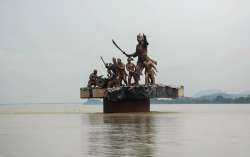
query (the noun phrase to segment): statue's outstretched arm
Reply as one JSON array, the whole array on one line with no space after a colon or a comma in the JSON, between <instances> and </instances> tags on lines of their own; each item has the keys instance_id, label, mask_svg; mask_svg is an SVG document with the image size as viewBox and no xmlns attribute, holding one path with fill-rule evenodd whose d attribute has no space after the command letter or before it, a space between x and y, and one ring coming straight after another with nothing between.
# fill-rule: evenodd
<instances>
[{"instance_id":1,"label":"statue's outstretched arm","mask_svg":"<svg viewBox=\"0 0 250 157\"><path fill-rule=\"evenodd\" d=\"M135 52L131 54L127 54L127 57L137 57L138 56L137 52Z\"/></svg>"}]
</instances>

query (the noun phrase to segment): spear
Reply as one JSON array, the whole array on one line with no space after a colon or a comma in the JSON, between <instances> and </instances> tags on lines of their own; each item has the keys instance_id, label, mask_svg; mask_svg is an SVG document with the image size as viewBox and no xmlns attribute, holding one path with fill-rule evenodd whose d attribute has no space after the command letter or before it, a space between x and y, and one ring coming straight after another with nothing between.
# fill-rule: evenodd
<instances>
[{"instance_id":1,"label":"spear","mask_svg":"<svg viewBox=\"0 0 250 157\"><path fill-rule=\"evenodd\" d=\"M101 59L104 65L106 66L106 64L102 56L100 56Z\"/></svg>"}]
</instances>

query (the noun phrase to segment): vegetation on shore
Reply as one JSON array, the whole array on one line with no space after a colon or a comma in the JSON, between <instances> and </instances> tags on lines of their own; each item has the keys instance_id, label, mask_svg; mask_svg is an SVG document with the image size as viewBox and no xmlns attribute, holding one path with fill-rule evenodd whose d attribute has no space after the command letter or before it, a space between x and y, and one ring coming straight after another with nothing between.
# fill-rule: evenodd
<instances>
[{"instance_id":1,"label":"vegetation on shore","mask_svg":"<svg viewBox=\"0 0 250 157\"><path fill-rule=\"evenodd\" d=\"M208 98L200 97L196 98L190 97L185 97L174 99L151 99L151 104L250 104L250 96L245 97L231 98L226 98L222 96L219 95L214 98Z\"/></svg>"}]
</instances>

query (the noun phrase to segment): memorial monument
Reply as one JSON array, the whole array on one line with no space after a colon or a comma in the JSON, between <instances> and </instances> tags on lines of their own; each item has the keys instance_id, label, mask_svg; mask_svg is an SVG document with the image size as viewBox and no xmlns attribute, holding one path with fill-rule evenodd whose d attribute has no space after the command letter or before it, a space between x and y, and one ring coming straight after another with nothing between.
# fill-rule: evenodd
<instances>
[{"instance_id":1,"label":"memorial monument","mask_svg":"<svg viewBox=\"0 0 250 157\"><path fill-rule=\"evenodd\" d=\"M150 112L150 98L175 98L184 96L184 86L175 87L171 87L166 85L156 83L155 78L156 74L158 71L156 67L158 63L148 55L148 50L147 48L149 44L145 34L141 33L137 35L137 41L136 50L133 54L128 54L119 47L113 39L112 41L114 46L118 48L127 58L127 62L125 65L120 58L112 57L112 63L106 63L102 57L101 58L105 68L107 69L107 77L98 76L98 72L95 68L90 75L87 87L80 88L80 98L103 98L103 113L114 113L137 112ZM144 84L140 84L141 78L144 72L145 79ZM137 57L137 62L135 65L132 61Z\"/></svg>"}]
</instances>

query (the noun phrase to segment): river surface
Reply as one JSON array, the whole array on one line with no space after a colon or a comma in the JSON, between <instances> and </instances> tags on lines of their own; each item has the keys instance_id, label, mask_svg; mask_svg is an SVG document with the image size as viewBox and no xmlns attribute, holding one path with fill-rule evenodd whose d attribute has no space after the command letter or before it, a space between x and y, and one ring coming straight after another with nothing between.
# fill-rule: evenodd
<instances>
[{"instance_id":1,"label":"river surface","mask_svg":"<svg viewBox=\"0 0 250 157\"><path fill-rule=\"evenodd\" d=\"M29 104L25 105L0 105L0 157L75 157L98 156L103 157L122 156L126 156L181 157L250 157L250 104L238 105L240 104L231 104L217 105L213 104L207 105L151 105L151 113L110 114L103 114L101 105L54 104L53 104Z\"/></svg>"}]
</instances>

